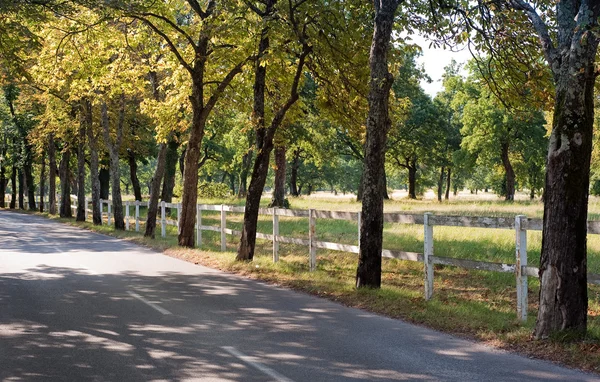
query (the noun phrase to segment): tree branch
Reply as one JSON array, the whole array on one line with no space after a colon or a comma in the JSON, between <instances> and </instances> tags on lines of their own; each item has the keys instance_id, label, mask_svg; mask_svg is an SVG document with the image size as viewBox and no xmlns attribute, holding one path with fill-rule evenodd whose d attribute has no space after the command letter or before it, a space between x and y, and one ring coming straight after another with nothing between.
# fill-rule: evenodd
<instances>
[{"instance_id":1,"label":"tree branch","mask_svg":"<svg viewBox=\"0 0 600 382\"><path fill-rule=\"evenodd\" d=\"M556 75L559 69L558 66L560 63L560 57L550 36L547 25L544 22L539 15L531 5L522 0L508 0L508 6L515 10L523 11L527 14L535 29L541 42L545 57L548 62L553 73Z\"/></svg>"},{"instance_id":2,"label":"tree branch","mask_svg":"<svg viewBox=\"0 0 600 382\"><path fill-rule=\"evenodd\" d=\"M189 63L185 60L175 45L166 34L157 27L150 21L146 18L135 15L131 15L130 17L140 20L147 25L156 33L163 38L169 47L172 52L183 67L193 76L193 69ZM196 47L194 44L194 48Z\"/></svg>"}]
</instances>

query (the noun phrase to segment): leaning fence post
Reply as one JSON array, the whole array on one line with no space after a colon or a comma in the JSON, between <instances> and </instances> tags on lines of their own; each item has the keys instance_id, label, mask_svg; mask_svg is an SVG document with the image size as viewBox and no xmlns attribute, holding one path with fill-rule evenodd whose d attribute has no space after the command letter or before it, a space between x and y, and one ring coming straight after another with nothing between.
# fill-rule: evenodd
<instances>
[{"instance_id":1,"label":"leaning fence post","mask_svg":"<svg viewBox=\"0 0 600 382\"><path fill-rule=\"evenodd\" d=\"M516 262L515 269L517 293L517 318L522 321L527 321L528 293L528 284L527 273L523 271L527 264L527 231L525 225L527 217L523 215L517 215L515 218L516 244Z\"/></svg>"},{"instance_id":2,"label":"leaning fence post","mask_svg":"<svg viewBox=\"0 0 600 382\"><path fill-rule=\"evenodd\" d=\"M110 201L107 201L107 225L111 226L111 206L112 208Z\"/></svg>"},{"instance_id":3,"label":"leaning fence post","mask_svg":"<svg viewBox=\"0 0 600 382\"><path fill-rule=\"evenodd\" d=\"M226 251L226 235L225 231L226 227L226 215L225 206L221 204L221 251Z\"/></svg>"},{"instance_id":4,"label":"leaning fence post","mask_svg":"<svg viewBox=\"0 0 600 382\"><path fill-rule=\"evenodd\" d=\"M136 232L139 232L140 228L139 215L139 211L140 201L135 200L135 216Z\"/></svg>"},{"instance_id":5,"label":"leaning fence post","mask_svg":"<svg viewBox=\"0 0 600 382\"><path fill-rule=\"evenodd\" d=\"M125 219L126 229L128 232L130 228L130 224L129 219L130 215L129 211L130 203L129 201L126 201L125 206L126 214Z\"/></svg>"},{"instance_id":6,"label":"leaning fence post","mask_svg":"<svg viewBox=\"0 0 600 382\"><path fill-rule=\"evenodd\" d=\"M434 272L433 265L431 257L433 256L433 226L430 221L431 213L424 213L424 260L423 258L424 265L424 270L425 300L431 299L433 292L433 282Z\"/></svg>"},{"instance_id":7,"label":"leaning fence post","mask_svg":"<svg viewBox=\"0 0 600 382\"><path fill-rule=\"evenodd\" d=\"M163 199L163 201L161 201L161 235L163 238L166 237L166 203Z\"/></svg>"},{"instance_id":8,"label":"leaning fence post","mask_svg":"<svg viewBox=\"0 0 600 382\"><path fill-rule=\"evenodd\" d=\"M279 235L279 219L277 213L277 207L273 207L273 261L274 263L278 262L279 258L278 252L279 248L279 244L277 236Z\"/></svg>"},{"instance_id":9,"label":"leaning fence post","mask_svg":"<svg viewBox=\"0 0 600 382\"><path fill-rule=\"evenodd\" d=\"M309 209L309 246L310 252L309 265L310 271L316 271L316 247L315 243L316 239L315 233L316 235L315 226L316 226L315 211L314 209Z\"/></svg>"},{"instance_id":10,"label":"leaning fence post","mask_svg":"<svg viewBox=\"0 0 600 382\"><path fill-rule=\"evenodd\" d=\"M200 248L202 243L202 232L201 227L202 221L201 212L202 210L200 204L197 204L196 207L197 211L196 218L196 225L197 233L196 231L197 239L197 247Z\"/></svg>"}]
</instances>

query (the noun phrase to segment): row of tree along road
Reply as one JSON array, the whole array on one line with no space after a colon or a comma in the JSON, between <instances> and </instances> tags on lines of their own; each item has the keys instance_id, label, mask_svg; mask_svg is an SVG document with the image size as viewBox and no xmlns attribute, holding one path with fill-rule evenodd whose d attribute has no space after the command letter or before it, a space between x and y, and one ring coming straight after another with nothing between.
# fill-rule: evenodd
<instances>
[{"instance_id":1,"label":"row of tree along road","mask_svg":"<svg viewBox=\"0 0 600 382\"><path fill-rule=\"evenodd\" d=\"M111 188L115 229L125 229L121 196L121 164L125 159L136 199L142 199L138 163L151 168L147 181L150 197L146 235L154 237L159 199L170 201L176 188L181 197L178 243L193 248L200 174L220 175L246 202L236 259L250 262L254 255L259 205L272 165L275 169L273 205L284 206L287 158L291 195L299 194L299 172L309 161L316 171L305 176L335 187L357 178L362 207L356 287L380 287L383 219L386 181L401 169L406 172L410 197L417 197L417 176L435 178L440 201L445 182L447 199L453 179L456 189L480 176L479 171L499 169L498 187L509 201L521 183L534 193L543 188L545 204L540 268L541 292L535 338L546 338L555 331L586 332L587 310L586 223L593 135L600 2L567 0L528 2L524 0L495 0L487 3L452 0L415 1L389 0L331 2L316 0L230 0L112 1L101 4L84 0L19 0L0 3L0 80L4 88L0 140L0 207L10 179L12 197L22 206L25 193L34 207L35 172L39 174L41 190L49 189L49 212L69 216L71 187L78 191L77 220L85 219L85 189L91 190L94 224L100 224L100 198ZM471 77L463 79L456 64L447 68L443 92L432 101L417 84L425 75L415 62L417 48L401 37L418 32L427 35L434 45L466 45L480 55L471 64ZM58 174L63 202L59 208L54 200ZM305 181L310 190L317 182Z\"/></svg>"}]
</instances>

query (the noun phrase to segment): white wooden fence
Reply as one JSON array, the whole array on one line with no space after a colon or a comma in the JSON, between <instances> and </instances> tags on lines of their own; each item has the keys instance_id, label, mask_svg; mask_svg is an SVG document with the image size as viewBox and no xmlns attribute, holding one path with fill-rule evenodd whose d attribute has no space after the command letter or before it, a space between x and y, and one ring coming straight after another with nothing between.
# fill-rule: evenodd
<instances>
[{"instance_id":1,"label":"white wooden fence","mask_svg":"<svg viewBox=\"0 0 600 382\"><path fill-rule=\"evenodd\" d=\"M455 266L462 268L515 274L517 295L517 315L520 320L527 320L527 309L528 277L538 277L539 268L527 265L527 231L542 231L542 219L529 219L523 215L518 215L514 219L499 217L443 216L427 213L423 215L392 213L384 213L384 222L424 225L424 249L422 253L382 249L382 257L418 262L424 263L424 298L428 300L433 296L434 264ZM273 226L273 234L257 233L257 238L273 241L273 261L278 262L279 243L286 243L307 246L309 250L309 269L315 271L317 263L316 252L318 248L354 253L359 253L359 246L321 241L317 240L315 228L317 219L334 219L358 222L357 243L360 243L360 212L350 212L310 210L298 210L274 208L261 208L258 214L272 216ZM433 229L437 226L452 226L515 230L515 263L497 263L437 256L434 251ZM196 241L198 247L202 246L202 231L211 231L220 232L221 251L226 251L226 235L241 235L241 231L226 228L226 212L244 213L244 207L221 205L209 205L197 204ZM280 216L308 218L308 239L287 237L279 235L279 220ZM166 236L166 225L177 226L181 212L181 204L160 202L160 221L162 238ZM130 222L133 218L136 232L140 230L140 205L148 205L150 202L125 202L125 217L126 229L130 230ZM220 226L210 226L202 225L202 211L220 211ZM101 200L102 216L106 210L107 224L111 225L111 200ZM600 221L588 221L588 234L600 234ZM600 275L588 273L588 284L600 285ZM166 208L176 209L178 221L167 219ZM89 211L87 207L89 202L86 197L86 220ZM135 214L130 216L130 209L133 205ZM76 210L76 205L70 206Z\"/></svg>"}]
</instances>

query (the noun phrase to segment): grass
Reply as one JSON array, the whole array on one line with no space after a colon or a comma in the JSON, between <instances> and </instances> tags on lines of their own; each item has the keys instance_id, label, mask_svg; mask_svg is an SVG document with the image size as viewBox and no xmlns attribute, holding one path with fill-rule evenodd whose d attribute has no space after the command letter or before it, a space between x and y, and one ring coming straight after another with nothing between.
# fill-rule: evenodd
<instances>
[{"instance_id":1,"label":"grass","mask_svg":"<svg viewBox=\"0 0 600 382\"><path fill-rule=\"evenodd\" d=\"M308 248L280 243L280 263L272 263L272 242L258 240L254 261L250 263L234 261L237 239L228 235L227 252L220 252L220 233L204 231L202 250L177 247L175 227L168 226L166 238L148 239L135 232L115 232L111 227L77 223L86 228L125 239L163 251L168 255L231 272L274 283L337 301L344 304L463 336L480 340L495 346L594 372L600 372L600 286L589 286L588 334L584 339L554 338L547 341L533 341L531 337L537 312L539 281L529 277L529 319L521 324L516 318L516 291L514 275L439 266L435 266L434 297L429 302L423 299L423 264L387 259L383 260L382 289L376 290L354 288L357 255L318 249L317 270L311 273L308 268ZM434 227L434 246L436 255L494 262L514 262L514 233L510 230ZM422 201L393 201L385 204L386 211L430 212L447 215L512 216L522 214L532 217L542 217L542 204L534 202L466 201L440 204ZM423 227L416 225L386 224L384 228L384 248L423 252ZM317 240L356 244L358 227L355 222L317 219ZM360 207L359 203L330 199L299 198L291 200L292 208L357 211ZM308 222L306 218L280 217L280 235L304 238L308 237ZM600 273L600 235L588 235L588 266L590 272ZM538 266L542 232L530 232L528 236L528 263ZM240 230L242 222L242 214L227 213L227 227ZM202 225L220 225L219 212L204 212ZM272 233L271 216L260 216L258 232ZM596 199L590 199L590 217L600 217L600 202ZM229 200L201 200L207 204L244 204L237 199ZM72 220L58 219L75 225Z\"/></svg>"}]
</instances>

